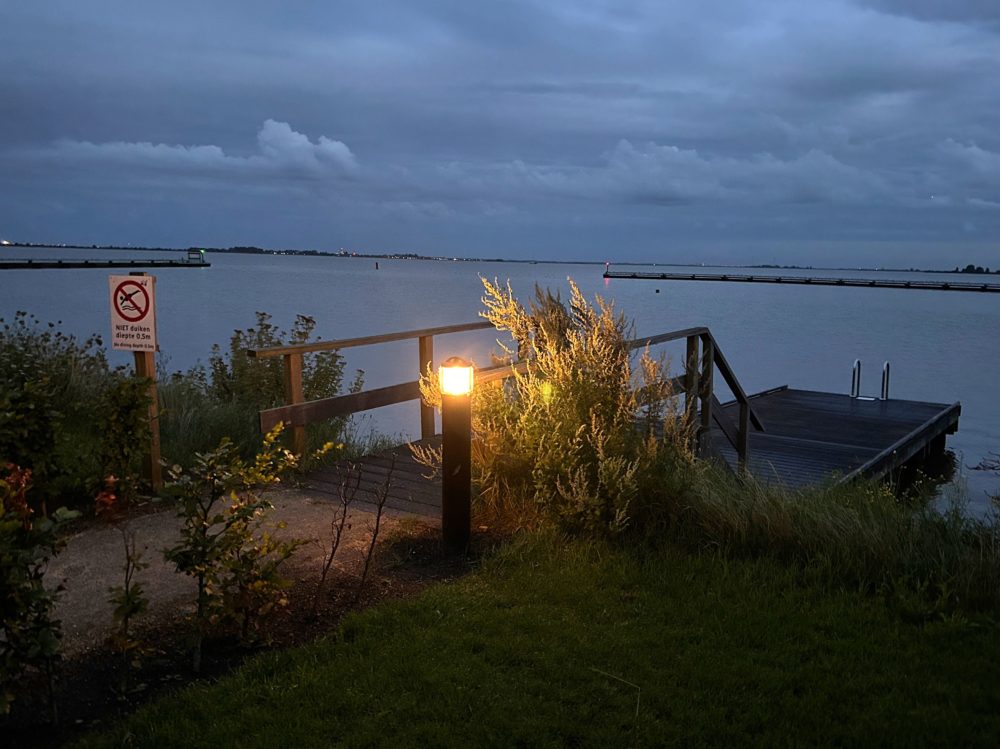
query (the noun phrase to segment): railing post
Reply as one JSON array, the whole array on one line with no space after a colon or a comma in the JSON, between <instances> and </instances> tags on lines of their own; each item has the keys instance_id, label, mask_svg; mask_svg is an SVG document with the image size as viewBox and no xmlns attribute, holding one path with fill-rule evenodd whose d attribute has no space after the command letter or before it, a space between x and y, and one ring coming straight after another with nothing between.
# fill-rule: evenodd
<instances>
[{"instance_id":1,"label":"railing post","mask_svg":"<svg viewBox=\"0 0 1000 749\"><path fill-rule=\"evenodd\" d=\"M710 334L703 334L702 339L701 388L701 420L698 439L699 452L703 455L707 452L707 443L710 438L710 433L712 418L713 379L714 361L714 342Z\"/></svg>"},{"instance_id":2,"label":"railing post","mask_svg":"<svg viewBox=\"0 0 1000 749\"><path fill-rule=\"evenodd\" d=\"M303 383L303 355L300 353L284 354L284 378L285 400L288 406L304 402ZM301 457L306 451L306 435L305 426L292 424L292 438L293 452Z\"/></svg>"},{"instance_id":3,"label":"railing post","mask_svg":"<svg viewBox=\"0 0 1000 749\"><path fill-rule=\"evenodd\" d=\"M750 411L749 402L742 398L739 403L739 426L737 450L739 470L742 473L747 471L749 458L750 420Z\"/></svg>"},{"instance_id":4,"label":"railing post","mask_svg":"<svg viewBox=\"0 0 1000 749\"><path fill-rule=\"evenodd\" d=\"M419 336L418 342L419 352L419 375L425 375L433 366L433 336ZM420 408L421 439L426 440L432 438L435 433L435 421L434 408L426 403L421 399Z\"/></svg>"},{"instance_id":5,"label":"railing post","mask_svg":"<svg viewBox=\"0 0 1000 749\"><path fill-rule=\"evenodd\" d=\"M686 374L685 389L685 410L688 423L693 425L696 415L699 392L699 342L697 336L688 336L685 370Z\"/></svg>"}]
</instances>

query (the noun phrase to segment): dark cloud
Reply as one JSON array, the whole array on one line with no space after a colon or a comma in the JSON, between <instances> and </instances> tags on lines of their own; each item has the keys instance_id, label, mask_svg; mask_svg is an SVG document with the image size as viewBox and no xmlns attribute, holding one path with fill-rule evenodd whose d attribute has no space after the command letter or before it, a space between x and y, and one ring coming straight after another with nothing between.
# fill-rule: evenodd
<instances>
[{"instance_id":1,"label":"dark cloud","mask_svg":"<svg viewBox=\"0 0 1000 749\"><path fill-rule=\"evenodd\" d=\"M947 264L957 245L994 239L1000 227L1000 103L994 89L1000 74L1000 6L993 2L911 0L707 0L701 3L630 1L470 3L388 0L384 3L290 4L252 0L158 4L52 1L6 5L0 12L0 102L0 235L57 241L231 244L241 241L284 246L398 248L451 253L603 257L609 241L633 258L657 258L665 235L708 257L717 249L732 259L772 260L762 248L795 241L802 261L816 262L833 241Z\"/></svg>"}]
</instances>

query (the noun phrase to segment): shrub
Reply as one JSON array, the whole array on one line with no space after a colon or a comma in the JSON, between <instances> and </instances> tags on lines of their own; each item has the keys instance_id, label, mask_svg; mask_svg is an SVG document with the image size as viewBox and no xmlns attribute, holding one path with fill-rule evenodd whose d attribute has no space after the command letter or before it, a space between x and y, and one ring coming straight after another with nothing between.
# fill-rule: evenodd
<instances>
[{"instance_id":1,"label":"shrub","mask_svg":"<svg viewBox=\"0 0 1000 749\"><path fill-rule=\"evenodd\" d=\"M210 379L209 388L215 399L221 402L233 401L251 404L257 409L271 408L284 402L283 362L281 358L250 359L245 350L306 343L310 341L316 324L314 318L298 314L290 332L285 332L271 322L271 315L258 311L256 327L234 331L225 354L217 343L213 346L209 364ZM303 360L303 391L307 400L335 395L341 387L344 370L344 360L337 351L306 354Z\"/></svg>"},{"instance_id":2,"label":"shrub","mask_svg":"<svg viewBox=\"0 0 1000 749\"><path fill-rule=\"evenodd\" d=\"M141 460L148 452L150 441L149 404L150 406L149 379L135 377L122 368L112 373L108 386L102 394L98 405L97 416L101 431L100 452L101 470L106 484L110 477L118 501L127 508L137 495L141 478Z\"/></svg>"},{"instance_id":3,"label":"shrub","mask_svg":"<svg viewBox=\"0 0 1000 749\"><path fill-rule=\"evenodd\" d=\"M62 526L77 515L61 508L49 517L36 517L28 504L27 497L31 482L31 471L7 463L0 471L0 598L2 602L0 631L0 713L7 713L15 697L16 682L31 668L45 670L49 679L51 700L52 666L57 657L61 633L59 623L50 616L55 594L44 587L43 578L49 560L60 551L64 543L58 536Z\"/></svg>"},{"instance_id":4,"label":"shrub","mask_svg":"<svg viewBox=\"0 0 1000 749\"><path fill-rule=\"evenodd\" d=\"M632 330L620 314L598 296L595 307L589 304L571 278L568 307L556 296L536 288L536 298L529 311L516 300L508 283L506 289L483 278L485 316L498 330L510 332L514 344L503 347L501 361L523 363L527 370L498 385L474 390L474 456L476 481L486 508L506 517L527 513L553 519L568 529L601 535L617 535L628 529L647 534L664 521L689 481L684 477L693 463L687 423L677 410L666 375L666 364L643 351L636 370L628 341ZM433 371L421 381L423 396L435 405L441 399Z\"/></svg>"},{"instance_id":5,"label":"shrub","mask_svg":"<svg viewBox=\"0 0 1000 749\"><path fill-rule=\"evenodd\" d=\"M33 482L27 500L44 511L43 500L86 509L108 475L125 475L123 461L133 467L149 439L138 432L145 420L144 383L109 367L99 335L82 340L63 333L55 322L44 323L25 312L17 312L11 321L0 320L0 463L8 461L32 470ZM300 314L289 333L278 329L266 313L258 313L256 327L235 331L226 350L215 345L207 369L201 366L159 378L161 448L169 463L188 465L228 437L244 459L252 459L260 440L258 410L283 402L282 360L250 360L245 353L246 348L313 341L314 320ZM342 384L344 364L338 352L324 352L304 357L304 386L308 399L336 395ZM308 428L310 451L343 438L346 420L334 420ZM360 390L363 373L359 372L349 387ZM124 430L137 435L131 442L123 442ZM118 494L136 489L117 485Z\"/></svg>"},{"instance_id":6,"label":"shrub","mask_svg":"<svg viewBox=\"0 0 1000 749\"><path fill-rule=\"evenodd\" d=\"M278 573L280 565L294 550L296 543L275 541L268 533L261 533L263 520L273 505L257 490L277 483L281 473L295 467L296 457L278 445L280 427L267 435L260 451L253 462L242 460L232 443L225 439L215 450L198 456L189 470L177 465L170 467L167 493L177 498L177 511L182 523L180 543L165 552L166 559L175 564L178 571L195 579L197 583L195 623L197 628L193 660L195 671L200 669L203 637L217 625L235 621L244 637L254 628L258 619L282 602L281 590L284 582Z\"/></svg>"},{"instance_id":7,"label":"shrub","mask_svg":"<svg viewBox=\"0 0 1000 749\"><path fill-rule=\"evenodd\" d=\"M109 370L100 338L95 336L82 341L61 332L55 323L44 324L28 313L19 310L11 321L0 320L0 458L33 470L33 487L29 501L40 507L42 497L50 499L66 497L78 502L89 498L97 473L96 450L79 450L80 444L95 444L98 438L92 405L106 386Z\"/></svg>"},{"instance_id":8,"label":"shrub","mask_svg":"<svg viewBox=\"0 0 1000 749\"><path fill-rule=\"evenodd\" d=\"M271 315L257 311L257 326L234 331L225 350L217 344L213 346L208 368L196 367L183 374L177 373L161 389L164 453L174 461L183 463L194 459L194 453L209 450L227 436L244 458L252 458L260 439L258 411L285 403L283 365L282 358L250 359L245 350L305 343L316 340L313 335L316 323L313 317L297 315L291 330L286 332L271 322ZM306 400L335 396L342 388L345 363L337 351L307 353L303 358L303 390ZM347 420L333 419L321 424L311 425L306 429L310 455L328 442L343 441ZM349 388L352 393L363 387L363 372L358 371Z\"/></svg>"}]
</instances>

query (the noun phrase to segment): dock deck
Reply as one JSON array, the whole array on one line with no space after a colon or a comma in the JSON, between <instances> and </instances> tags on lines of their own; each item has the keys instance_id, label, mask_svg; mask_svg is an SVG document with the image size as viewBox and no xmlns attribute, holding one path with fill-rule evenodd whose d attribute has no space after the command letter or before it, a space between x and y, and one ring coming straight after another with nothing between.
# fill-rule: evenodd
<instances>
[{"instance_id":1,"label":"dock deck","mask_svg":"<svg viewBox=\"0 0 1000 749\"><path fill-rule=\"evenodd\" d=\"M384 490L388 481L388 492L385 503L386 512L393 515L414 516L429 520L440 519L442 484L439 474L429 479L430 469L416 461L408 443L353 460L343 460L308 475L305 482L313 492L329 497L334 502L340 501L342 491L350 491L357 481L357 490L353 500L361 507L369 509L376 504L379 493ZM440 436L415 443L426 446L440 446Z\"/></svg>"},{"instance_id":2,"label":"dock deck","mask_svg":"<svg viewBox=\"0 0 1000 749\"><path fill-rule=\"evenodd\" d=\"M813 391L782 388L748 396L766 431L751 431L748 469L760 481L795 487L835 480L848 481L856 477L881 478L931 450L943 449L944 436L956 432L961 410L960 404L944 404L895 399L879 400ZM717 423L710 431L711 444L730 466L737 466L737 453ZM736 420L740 404L734 402L722 406L723 417Z\"/></svg>"},{"instance_id":3,"label":"dock deck","mask_svg":"<svg viewBox=\"0 0 1000 749\"><path fill-rule=\"evenodd\" d=\"M961 409L958 403L952 405L895 399L878 400L814 391L781 388L749 396L755 410L767 430L750 433L749 472L760 481L794 488L827 482L846 482L858 477L879 479L929 451L943 448L944 436L956 432ZM408 443L354 460L345 460L310 474L306 481L311 490L339 502L342 489L357 484L355 500L359 507L371 508L389 480L385 505L387 513L433 520L441 518L441 477L428 478L431 470L415 461ZM738 463L737 453L718 424L713 425L709 438L714 451L735 469ZM720 418L737 419L739 403L722 404ZM416 444L440 445L440 436Z\"/></svg>"}]
</instances>

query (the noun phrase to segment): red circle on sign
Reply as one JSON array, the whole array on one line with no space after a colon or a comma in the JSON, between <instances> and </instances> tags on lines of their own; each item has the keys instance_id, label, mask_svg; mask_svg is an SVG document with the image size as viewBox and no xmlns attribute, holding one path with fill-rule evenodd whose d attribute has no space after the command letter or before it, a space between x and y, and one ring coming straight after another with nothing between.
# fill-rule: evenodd
<instances>
[{"instance_id":1,"label":"red circle on sign","mask_svg":"<svg viewBox=\"0 0 1000 749\"><path fill-rule=\"evenodd\" d=\"M149 310L150 302L148 293L144 287L135 281L124 281L117 286L114 293L114 304L119 315L128 322L139 322L145 318ZM141 293L141 301L136 297ZM136 287L132 291L131 287Z\"/></svg>"}]
</instances>

